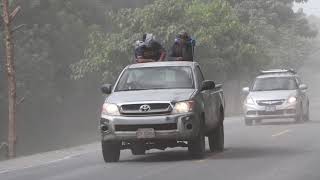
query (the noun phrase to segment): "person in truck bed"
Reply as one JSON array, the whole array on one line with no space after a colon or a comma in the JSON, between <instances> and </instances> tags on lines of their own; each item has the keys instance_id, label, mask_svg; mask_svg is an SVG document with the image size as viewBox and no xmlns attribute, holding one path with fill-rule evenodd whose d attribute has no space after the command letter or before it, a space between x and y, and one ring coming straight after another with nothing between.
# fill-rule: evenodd
<instances>
[{"instance_id":1,"label":"person in truck bed","mask_svg":"<svg viewBox=\"0 0 320 180\"><path fill-rule=\"evenodd\" d=\"M187 32L183 31L182 32L178 34L172 47L171 50L168 60L171 61L193 61L194 51L195 41L191 38Z\"/></svg>"},{"instance_id":2,"label":"person in truck bed","mask_svg":"<svg viewBox=\"0 0 320 180\"><path fill-rule=\"evenodd\" d=\"M155 39L155 38L153 34L144 34L143 37L143 41L138 43L140 44L136 48L135 53L136 59L136 63L142 63L160 61L164 61L166 56L166 52L162 45L158 42Z\"/></svg>"}]
</instances>

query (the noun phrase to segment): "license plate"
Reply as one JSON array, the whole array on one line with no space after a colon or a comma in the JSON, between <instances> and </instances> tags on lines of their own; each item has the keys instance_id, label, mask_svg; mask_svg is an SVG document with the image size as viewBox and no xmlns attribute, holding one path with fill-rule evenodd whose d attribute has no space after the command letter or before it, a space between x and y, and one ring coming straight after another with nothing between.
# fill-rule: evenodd
<instances>
[{"instance_id":1,"label":"license plate","mask_svg":"<svg viewBox=\"0 0 320 180\"><path fill-rule=\"evenodd\" d=\"M140 139L147 139L154 138L155 136L155 132L153 128L141 128L143 129L138 129L137 132L137 138Z\"/></svg>"},{"instance_id":2,"label":"license plate","mask_svg":"<svg viewBox=\"0 0 320 180\"><path fill-rule=\"evenodd\" d=\"M265 110L267 112L275 112L276 111L276 107L274 106L267 106Z\"/></svg>"}]
</instances>

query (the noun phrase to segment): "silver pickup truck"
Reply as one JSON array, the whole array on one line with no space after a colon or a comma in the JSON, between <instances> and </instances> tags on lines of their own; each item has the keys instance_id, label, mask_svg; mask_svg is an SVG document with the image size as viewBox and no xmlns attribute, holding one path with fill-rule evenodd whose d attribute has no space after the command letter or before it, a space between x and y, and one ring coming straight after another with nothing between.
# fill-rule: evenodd
<instances>
[{"instance_id":1,"label":"silver pickup truck","mask_svg":"<svg viewBox=\"0 0 320 180\"><path fill-rule=\"evenodd\" d=\"M215 85L214 81L205 80L198 63L194 62L154 62L129 65L123 70L114 86L109 84L103 85L101 89L103 93L108 95L103 105L100 122L100 128L102 139L102 151L105 162L115 162L119 161L120 151L126 149L130 149L134 155L141 155L145 154L146 150L155 149L164 150L171 147L188 147L189 152L193 157L200 158L204 156L205 152L205 137L208 137L211 151L223 151L224 147L224 130L223 126L225 106L222 85Z\"/></svg>"}]
</instances>

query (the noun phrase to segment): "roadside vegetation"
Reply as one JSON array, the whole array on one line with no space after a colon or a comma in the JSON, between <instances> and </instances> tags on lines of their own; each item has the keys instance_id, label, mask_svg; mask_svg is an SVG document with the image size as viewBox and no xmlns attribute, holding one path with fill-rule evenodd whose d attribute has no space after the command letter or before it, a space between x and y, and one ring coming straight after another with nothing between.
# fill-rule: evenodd
<instances>
[{"instance_id":1,"label":"roadside vegetation","mask_svg":"<svg viewBox=\"0 0 320 180\"><path fill-rule=\"evenodd\" d=\"M143 32L153 32L168 50L177 32L184 28L197 39L196 59L203 67L207 76L219 82L224 82L229 114L239 112L240 94L240 87L248 81L260 68L279 67L289 67L300 68L315 50L316 46L314 39L317 35L315 24L310 22L302 11L294 12L292 9L294 0L153 0L115 0L111 1L89 0L11 0L12 7L20 4L21 10L14 23L26 25L15 33L15 53L17 77L17 100L25 99L18 107L17 115L18 123L18 154L24 154L48 150L62 146L67 146L95 139L97 123L97 116L101 99L98 89L102 82L112 82L118 74L120 69L132 61L134 44L135 40L140 39ZM7 136L7 88L3 60L0 66L0 132L0 142L5 141ZM4 52L4 43L0 43L0 49ZM3 34L1 30L0 36L3 40ZM0 53L2 60L5 54ZM297 3L305 0L296 0ZM0 27L4 29L1 22Z\"/></svg>"}]
</instances>

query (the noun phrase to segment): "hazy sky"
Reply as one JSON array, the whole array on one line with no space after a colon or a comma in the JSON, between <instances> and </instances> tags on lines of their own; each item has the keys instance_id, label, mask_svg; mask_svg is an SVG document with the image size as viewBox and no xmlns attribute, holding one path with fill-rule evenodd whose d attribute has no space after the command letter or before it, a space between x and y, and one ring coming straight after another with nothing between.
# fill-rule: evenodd
<instances>
[{"instance_id":1,"label":"hazy sky","mask_svg":"<svg viewBox=\"0 0 320 180\"><path fill-rule=\"evenodd\" d=\"M297 7L301 7L305 10L303 11L309 15L311 14L315 15L320 16L320 0L308 0L308 3L302 4L297 5Z\"/></svg>"}]
</instances>

